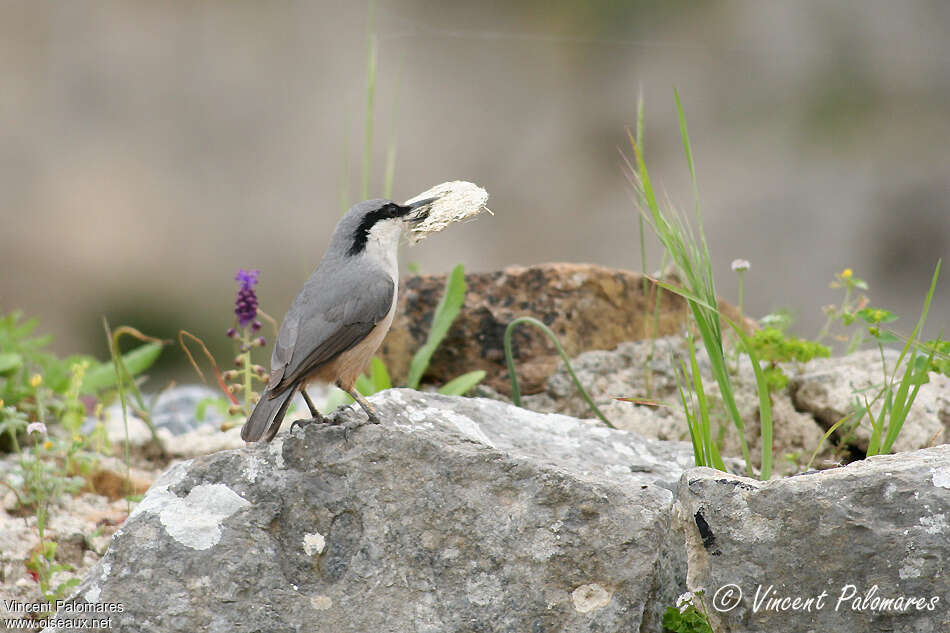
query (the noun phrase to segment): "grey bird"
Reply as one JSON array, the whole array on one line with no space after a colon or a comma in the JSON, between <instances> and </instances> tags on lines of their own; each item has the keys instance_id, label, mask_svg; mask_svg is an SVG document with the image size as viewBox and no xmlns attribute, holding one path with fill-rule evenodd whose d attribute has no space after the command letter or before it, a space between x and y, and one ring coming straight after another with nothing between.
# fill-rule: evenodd
<instances>
[{"instance_id":1,"label":"grey bird","mask_svg":"<svg viewBox=\"0 0 950 633\"><path fill-rule=\"evenodd\" d=\"M271 441L277 433L295 392L301 390L314 421L325 422L306 392L306 386L314 380L334 384L351 395L367 414L371 422L379 422L373 407L354 387L357 378L382 342L391 325L395 312L398 281L397 250L404 229L412 222L425 219L427 207L435 198L429 198L405 206L383 199L368 200L354 205L337 224L326 253L295 299L281 324L272 354L270 380L240 434L244 441Z\"/></svg>"}]
</instances>

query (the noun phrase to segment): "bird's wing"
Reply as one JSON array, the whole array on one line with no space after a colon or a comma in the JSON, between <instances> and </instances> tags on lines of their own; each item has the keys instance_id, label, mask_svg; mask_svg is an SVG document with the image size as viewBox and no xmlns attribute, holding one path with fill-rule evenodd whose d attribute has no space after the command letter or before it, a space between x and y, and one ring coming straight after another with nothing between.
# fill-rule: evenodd
<instances>
[{"instance_id":1,"label":"bird's wing","mask_svg":"<svg viewBox=\"0 0 950 633\"><path fill-rule=\"evenodd\" d=\"M273 353L271 382L268 389L272 398L365 338L390 310L394 299L395 283L382 269L359 275L360 280L346 289L332 284L313 284L337 289L320 295L312 294L305 288L282 324Z\"/></svg>"}]
</instances>

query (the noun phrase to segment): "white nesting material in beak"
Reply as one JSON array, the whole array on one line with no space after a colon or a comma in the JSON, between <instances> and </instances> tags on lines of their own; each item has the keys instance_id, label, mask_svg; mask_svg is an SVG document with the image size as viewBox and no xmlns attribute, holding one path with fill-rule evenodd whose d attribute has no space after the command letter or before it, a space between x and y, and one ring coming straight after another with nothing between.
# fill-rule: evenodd
<instances>
[{"instance_id":1,"label":"white nesting material in beak","mask_svg":"<svg viewBox=\"0 0 950 633\"><path fill-rule=\"evenodd\" d=\"M483 212L493 213L485 206L489 196L486 190L472 183L464 181L452 181L437 185L421 193L406 201L406 205L432 198L432 202L418 207L408 218L411 224L409 239L414 243L420 242L429 235L440 231L453 223L460 222L473 218Z\"/></svg>"}]
</instances>

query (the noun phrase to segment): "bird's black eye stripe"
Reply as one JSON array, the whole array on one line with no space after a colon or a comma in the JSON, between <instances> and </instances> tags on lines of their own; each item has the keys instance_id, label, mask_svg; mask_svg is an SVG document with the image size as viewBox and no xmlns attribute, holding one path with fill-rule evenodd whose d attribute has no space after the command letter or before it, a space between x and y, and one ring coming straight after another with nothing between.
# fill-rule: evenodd
<instances>
[{"instance_id":1,"label":"bird's black eye stripe","mask_svg":"<svg viewBox=\"0 0 950 633\"><path fill-rule=\"evenodd\" d=\"M349 256L356 255L363 251L367 243L369 232L378 221L402 217L409 213L412 209L407 206L404 207L394 203L388 203L367 214L363 219L356 229L353 236L353 241L348 251Z\"/></svg>"}]
</instances>

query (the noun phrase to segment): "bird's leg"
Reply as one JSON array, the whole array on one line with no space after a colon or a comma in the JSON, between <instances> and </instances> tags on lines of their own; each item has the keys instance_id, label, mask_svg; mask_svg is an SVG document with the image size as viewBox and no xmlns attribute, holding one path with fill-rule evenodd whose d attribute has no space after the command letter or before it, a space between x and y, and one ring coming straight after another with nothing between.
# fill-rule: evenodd
<instances>
[{"instance_id":1,"label":"bird's leg","mask_svg":"<svg viewBox=\"0 0 950 633\"><path fill-rule=\"evenodd\" d=\"M301 388L301 393L309 409L311 414L314 419L321 422L326 422L322 416L317 409L309 396L305 388Z\"/></svg>"},{"instance_id":2,"label":"bird's leg","mask_svg":"<svg viewBox=\"0 0 950 633\"><path fill-rule=\"evenodd\" d=\"M355 388L345 389L338 380L337 386L347 392L361 407L366 413L369 419L369 421L375 424L379 424L380 422L372 405Z\"/></svg>"},{"instance_id":3,"label":"bird's leg","mask_svg":"<svg viewBox=\"0 0 950 633\"><path fill-rule=\"evenodd\" d=\"M301 393L310 411L312 417L308 420L299 419L294 421L291 426L291 433L295 427L299 425L299 426L303 427L308 424L313 422L326 423L326 419L320 414L305 389L306 388L301 388Z\"/></svg>"}]
</instances>

